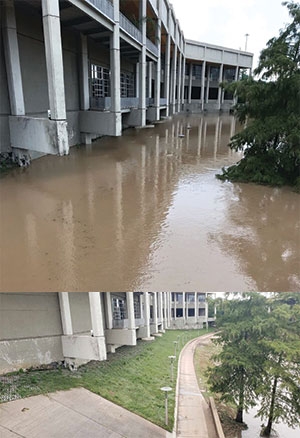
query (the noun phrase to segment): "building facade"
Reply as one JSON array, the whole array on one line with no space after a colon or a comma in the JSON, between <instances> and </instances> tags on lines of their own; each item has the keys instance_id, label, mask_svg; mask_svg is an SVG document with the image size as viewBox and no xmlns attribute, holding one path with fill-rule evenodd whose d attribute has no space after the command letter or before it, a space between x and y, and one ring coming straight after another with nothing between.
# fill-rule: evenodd
<instances>
[{"instance_id":1,"label":"building facade","mask_svg":"<svg viewBox=\"0 0 300 438\"><path fill-rule=\"evenodd\" d=\"M120 136L125 127L144 127L148 122L152 123L173 115L181 111L228 110L233 103L233 98L222 91L218 85L223 80L236 80L245 69L251 72L252 54L197 42L186 41L169 0L5 0L1 2L0 71L0 128L1 152L12 151L20 163L40 154L68 154L70 146L81 143L90 143L93 139L103 135Z\"/></svg>"},{"instance_id":2,"label":"building facade","mask_svg":"<svg viewBox=\"0 0 300 438\"><path fill-rule=\"evenodd\" d=\"M70 368L91 360L105 360L108 352L114 353L117 348L124 345L136 345L138 339L151 341L169 329L178 329L202 328L214 320L213 315L208 314L207 293L133 292L105 292L75 293L62 292L60 293L0 293L0 373L55 362L65 362Z\"/></svg>"}]
</instances>

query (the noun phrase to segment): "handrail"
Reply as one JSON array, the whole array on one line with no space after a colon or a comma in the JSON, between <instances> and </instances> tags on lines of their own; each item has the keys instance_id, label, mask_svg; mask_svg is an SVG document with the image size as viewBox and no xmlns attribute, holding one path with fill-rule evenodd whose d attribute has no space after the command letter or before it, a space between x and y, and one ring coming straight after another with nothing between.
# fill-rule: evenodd
<instances>
[{"instance_id":1,"label":"handrail","mask_svg":"<svg viewBox=\"0 0 300 438\"><path fill-rule=\"evenodd\" d=\"M95 7L102 13L109 17L109 18L114 19L114 8L112 3L108 0L86 0L87 2L91 4Z\"/></svg>"},{"instance_id":2,"label":"handrail","mask_svg":"<svg viewBox=\"0 0 300 438\"><path fill-rule=\"evenodd\" d=\"M142 32L127 18L124 14L120 12L120 28L131 36L139 42L142 43Z\"/></svg>"}]
</instances>

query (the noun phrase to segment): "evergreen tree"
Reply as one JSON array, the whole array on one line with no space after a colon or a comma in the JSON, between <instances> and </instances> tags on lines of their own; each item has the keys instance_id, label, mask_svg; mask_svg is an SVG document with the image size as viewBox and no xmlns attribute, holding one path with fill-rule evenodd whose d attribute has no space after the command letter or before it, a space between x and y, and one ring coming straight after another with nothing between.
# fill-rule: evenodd
<instances>
[{"instance_id":1,"label":"evergreen tree","mask_svg":"<svg viewBox=\"0 0 300 438\"><path fill-rule=\"evenodd\" d=\"M262 184L279 185L285 184L294 186L300 191L300 175L299 171L300 161L300 3L285 2L293 21L285 29L280 31L279 37L269 40L265 49L261 52L258 66L254 73L256 78L250 77L229 85L224 85L229 92L236 94L238 101L235 111L240 121L248 126L232 138L230 145L232 149L244 151L244 158L238 163L223 171L223 175L217 175L221 179L228 179L234 181L248 181Z\"/></svg>"}]
</instances>

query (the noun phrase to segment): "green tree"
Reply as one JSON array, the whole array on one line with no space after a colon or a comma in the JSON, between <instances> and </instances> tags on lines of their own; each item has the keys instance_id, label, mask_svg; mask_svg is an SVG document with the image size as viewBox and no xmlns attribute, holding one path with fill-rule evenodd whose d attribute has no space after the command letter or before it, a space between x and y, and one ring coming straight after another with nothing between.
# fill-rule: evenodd
<instances>
[{"instance_id":1,"label":"green tree","mask_svg":"<svg viewBox=\"0 0 300 438\"><path fill-rule=\"evenodd\" d=\"M225 301L222 306L218 306L217 321L217 326L222 330L215 342L222 346L222 351L213 358L217 365L208 369L208 382L213 392L221 394L221 400L228 402L233 403L237 406L236 421L242 424L243 420L243 412L250 407L255 405L257 400L256 394L260 383L260 377L263 367L263 356L257 346L257 341L259 336L262 316L267 312L266 301L265 297L256 293L245 293L235 297L235 299Z\"/></svg>"},{"instance_id":2,"label":"green tree","mask_svg":"<svg viewBox=\"0 0 300 438\"><path fill-rule=\"evenodd\" d=\"M264 326L264 331L267 335L263 337L259 342L261 350L265 352L264 370L262 376L261 386L258 393L260 400L260 408L257 415L263 419L267 419L267 424L263 431L263 436L270 436L273 424L280 420L292 427L300 423L300 293L291 294L283 293L277 295L270 306L270 310L266 319Z\"/></svg>"},{"instance_id":3,"label":"green tree","mask_svg":"<svg viewBox=\"0 0 300 438\"><path fill-rule=\"evenodd\" d=\"M229 92L237 94L238 102L234 109L239 120L245 125L245 129L233 136L229 145L232 149L244 151L244 156L240 162L226 169L223 168L223 174L217 176L224 180L251 182L273 185L293 185L300 191L300 176L299 172L300 158L300 20L300 3L286 2L282 4L288 7L292 22L280 31L279 36L268 41L267 46L261 53L258 66L254 72L255 78L251 77L224 86Z\"/></svg>"},{"instance_id":4,"label":"green tree","mask_svg":"<svg viewBox=\"0 0 300 438\"><path fill-rule=\"evenodd\" d=\"M234 402L237 407L236 421L243 422L243 410L255 405L259 404L258 416L268 422L263 431L264 436L270 436L273 424L280 420L285 422L290 426L294 426L300 423L300 293L273 293L268 296L258 293L235 294L234 299L227 299L222 305L218 304L217 325L221 332L216 342L222 346L221 352L213 358L217 364L208 370L208 381L212 390L221 394L221 399L227 402Z\"/></svg>"}]
</instances>

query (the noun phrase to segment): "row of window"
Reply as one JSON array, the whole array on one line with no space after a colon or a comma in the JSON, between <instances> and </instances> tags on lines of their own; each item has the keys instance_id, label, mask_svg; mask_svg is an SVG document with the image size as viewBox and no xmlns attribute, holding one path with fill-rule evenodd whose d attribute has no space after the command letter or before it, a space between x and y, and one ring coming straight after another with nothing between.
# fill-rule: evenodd
<instances>
[{"instance_id":1,"label":"row of window","mask_svg":"<svg viewBox=\"0 0 300 438\"><path fill-rule=\"evenodd\" d=\"M90 80L91 86L91 96L97 98L110 97L110 72L108 68L100 66L101 65L91 64L91 76ZM121 72L120 79L120 83L121 97L135 97L135 77L133 73L125 73Z\"/></svg>"}]
</instances>

